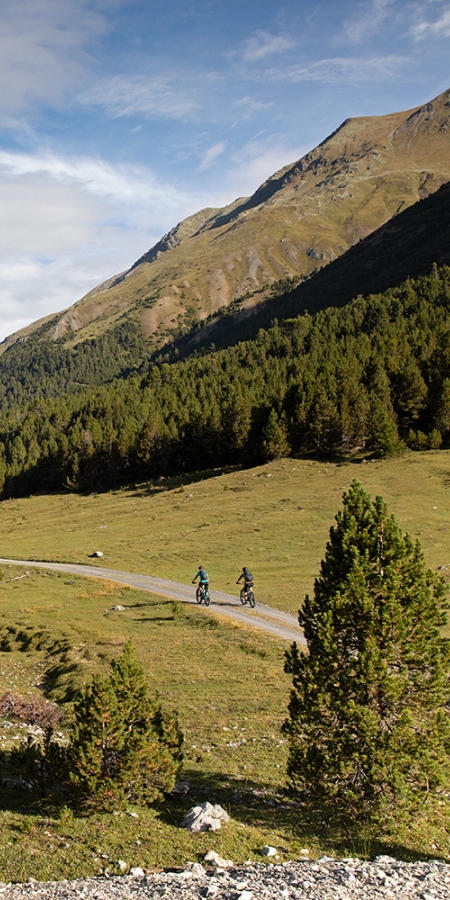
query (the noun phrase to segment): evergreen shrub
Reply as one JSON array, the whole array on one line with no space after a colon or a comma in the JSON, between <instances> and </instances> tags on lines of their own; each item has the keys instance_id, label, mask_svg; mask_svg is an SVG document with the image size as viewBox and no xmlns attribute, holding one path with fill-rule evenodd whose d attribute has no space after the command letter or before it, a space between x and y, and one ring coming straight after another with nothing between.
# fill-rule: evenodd
<instances>
[{"instance_id":1,"label":"evergreen shrub","mask_svg":"<svg viewBox=\"0 0 450 900\"><path fill-rule=\"evenodd\" d=\"M75 725L68 752L69 777L78 797L86 804L96 807L123 801L152 803L173 788L182 763L182 749L183 737L175 714L170 715L163 711L157 697L151 699L143 670L136 660L132 645L128 642L119 658L111 663L111 672L107 677L95 676L90 686L80 693L74 707Z\"/></svg>"}]
</instances>

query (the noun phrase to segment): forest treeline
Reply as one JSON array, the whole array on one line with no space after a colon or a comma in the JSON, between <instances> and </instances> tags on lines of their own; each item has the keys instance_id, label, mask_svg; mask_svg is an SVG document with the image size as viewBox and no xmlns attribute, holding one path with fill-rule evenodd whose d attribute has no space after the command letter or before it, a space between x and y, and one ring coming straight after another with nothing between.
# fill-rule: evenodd
<instances>
[{"instance_id":1,"label":"forest treeline","mask_svg":"<svg viewBox=\"0 0 450 900\"><path fill-rule=\"evenodd\" d=\"M35 397L54 397L67 392L77 392L87 387L103 384L119 377L127 377L134 371L138 371L144 359L150 358L148 343L134 322L126 321L103 335L77 344L73 347L65 346L61 340L43 339L42 335L48 328L48 324L25 341L19 341L7 350L0 358L0 409L23 405Z\"/></svg>"},{"instance_id":2,"label":"forest treeline","mask_svg":"<svg viewBox=\"0 0 450 900\"><path fill-rule=\"evenodd\" d=\"M405 443L415 449L437 448L450 440L450 267L434 268L431 274L368 298L358 298L343 308L330 308L311 316L307 314L260 332L255 340L172 364L153 365L147 373L51 399L36 398L26 407L5 409L0 416L0 490L3 498L64 489L84 491L99 490L169 474L237 464L255 465L279 456L312 451L343 455L360 450L382 454L393 452Z\"/></svg>"}]
</instances>

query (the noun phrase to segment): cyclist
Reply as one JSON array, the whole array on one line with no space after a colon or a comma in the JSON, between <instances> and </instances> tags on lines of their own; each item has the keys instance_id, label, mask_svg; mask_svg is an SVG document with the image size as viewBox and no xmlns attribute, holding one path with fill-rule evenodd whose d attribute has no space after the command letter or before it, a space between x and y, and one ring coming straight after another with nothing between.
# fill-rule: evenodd
<instances>
[{"instance_id":1,"label":"cyclist","mask_svg":"<svg viewBox=\"0 0 450 900\"><path fill-rule=\"evenodd\" d=\"M209 578L208 574L202 565L199 565L198 570L192 582L193 585L198 577L199 581L199 585L197 591L201 590L203 587L207 592L209 589Z\"/></svg>"},{"instance_id":2,"label":"cyclist","mask_svg":"<svg viewBox=\"0 0 450 900\"><path fill-rule=\"evenodd\" d=\"M237 585L243 578L244 582L243 588L241 590L241 594L246 593L252 589L254 585L254 578L250 570L244 565L242 572L239 577L236 583Z\"/></svg>"}]
</instances>

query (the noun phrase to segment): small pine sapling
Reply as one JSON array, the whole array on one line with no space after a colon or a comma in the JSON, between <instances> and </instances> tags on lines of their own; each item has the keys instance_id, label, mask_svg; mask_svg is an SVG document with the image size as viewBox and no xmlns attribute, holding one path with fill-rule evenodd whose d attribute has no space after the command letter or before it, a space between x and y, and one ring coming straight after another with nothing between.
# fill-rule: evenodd
<instances>
[{"instance_id":1,"label":"small pine sapling","mask_svg":"<svg viewBox=\"0 0 450 900\"><path fill-rule=\"evenodd\" d=\"M90 686L81 693L75 704L75 726L68 754L70 779L81 799L88 804L95 806L123 799L134 802L151 803L173 788L182 763L182 747L183 739L175 713L171 716L163 712L157 698L151 698L142 668L136 661L133 648L129 642L118 659L112 662L109 677L95 676Z\"/></svg>"}]
</instances>

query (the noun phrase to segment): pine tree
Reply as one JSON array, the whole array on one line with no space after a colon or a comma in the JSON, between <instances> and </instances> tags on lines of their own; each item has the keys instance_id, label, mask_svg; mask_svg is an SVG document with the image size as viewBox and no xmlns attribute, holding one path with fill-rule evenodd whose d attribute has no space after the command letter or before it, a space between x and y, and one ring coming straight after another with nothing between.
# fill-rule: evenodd
<instances>
[{"instance_id":1,"label":"pine tree","mask_svg":"<svg viewBox=\"0 0 450 900\"><path fill-rule=\"evenodd\" d=\"M410 812L419 801L436 799L450 776L450 723L447 705L450 685L450 643L441 637L440 630L445 621L445 585L425 564L420 546L404 536L380 497L373 501L357 481L344 496L342 511L338 512L315 585L313 598L306 597L298 618L307 642L308 655L294 644L286 656L285 670L294 677L288 716L283 728L290 741L288 774L294 788L308 791L310 796L356 816L375 818L401 808Z\"/></svg>"},{"instance_id":2,"label":"pine tree","mask_svg":"<svg viewBox=\"0 0 450 900\"><path fill-rule=\"evenodd\" d=\"M157 698L150 698L144 672L135 659L133 647L128 643L118 660L112 662L109 677L95 676L90 686L82 691L75 704L75 727L68 753L70 779L80 797L89 804L98 806L110 801L124 799L151 803L164 792L172 789L181 766L183 739L175 716L164 713Z\"/></svg>"},{"instance_id":3,"label":"pine tree","mask_svg":"<svg viewBox=\"0 0 450 900\"><path fill-rule=\"evenodd\" d=\"M267 422L262 432L261 439L262 456L265 461L276 459L289 455L290 449L287 437L287 429L284 415L278 416L276 409L272 408L268 416Z\"/></svg>"}]
</instances>

